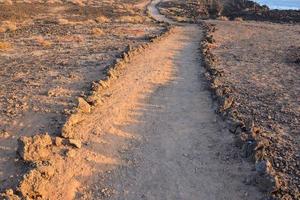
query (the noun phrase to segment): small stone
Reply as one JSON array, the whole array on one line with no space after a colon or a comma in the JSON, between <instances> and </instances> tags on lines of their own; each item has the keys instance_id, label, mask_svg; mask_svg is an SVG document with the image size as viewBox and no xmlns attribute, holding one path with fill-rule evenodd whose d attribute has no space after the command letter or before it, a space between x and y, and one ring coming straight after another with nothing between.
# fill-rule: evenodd
<instances>
[{"instance_id":1,"label":"small stone","mask_svg":"<svg viewBox=\"0 0 300 200\"><path fill-rule=\"evenodd\" d=\"M13 195L14 193L15 192L11 189L8 189L8 191L7 189L5 193L8 195Z\"/></svg>"},{"instance_id":2,"label":"small stone","mask_svg":"<svg viewBox=\"0 0 300 200\"><path fill-rule=\"evenodd\" d=\"M69 139L69 143L75 147L77 148L81 148L82 146L82 144L80 140L73 139Z\"/></svg>"},{"instance_id":3,"label":"small stone","mask_svg":"<svg viewBox=\"0 0 300 200\"><path fill-rule=\"evenodd\" d=\"M223 102L222 110L224 111L228 109L232 106L234 101L233 97L230 96L230 97L224 99Z\"/></svg>"},{"instance_id":4,"label":"small stone","mask_svg":"<svg viewBox=\"0 0 300 200\"><path fill-rule=\"evenodd\" d=\"M108 88L109 86L107 81L100 80L99 82L100 86L104 88Z\"/></svg>"},{"instance_id":5,"label":"small stone","mask_svg":"<svg viewBox=\"0 0 300 200\"><path fill-rule=\"evenodd\" d=\"M258 162L255 165L256 173L257 171L259 175L262 175L271 173L272 169L273 171L271 163L267 160L263 160Z\"/></svg>"},{"instance_id":6,"label":"small stone","mask_svg":"<svg viewBox=\"0 0 300 200\"><path fill-rule=\"evenodd\" d=\"M271 193L278 190L280 186L280 184L277 176L274 176L268 174L261 176L262 175L257 175L255 181L256 179L256 183L259 189L263 192Z\"/></svg>"},{"instance_id":7,"label":"small stone","mask_svg":"<svg viewBox=\"0 0 300 200\"><path fill-rule=\"evenodd\" d=\"M254 141L248 141L243 145L242 150L242 157L247 158L253 155L256 147L256 142Z\"/></svg>"},{"instance_id":8,"label":"small stone","mask_svg":"<svg viewBox=\"0 0 300 200\"><path fill-rule=\"evenodd\" d=\"M59 137L56 137L55 140L55 145L58 146L62 146L63 144L63 138Z\"/></svg>"},{"instance_id":9,"label":"small stone","mask_svg":"<svg viewBox=\"0 0 300 200\"><path fill-rule=\"evenodd\" d=\"M66 153L66 156L72 158L76 156L76 151L73 149L68 149Z\"/></svg>"},{"instance_id":10,"label":"small stone","mask_svg":"<svg viewBox=\"0 0 300 200\"><path fill-rule=\"evenodd\" d=\"M13 190L12 189L8 189L4 192L6 193L0 193L0 199L9 200L21 200L21 198L19 196L15 195Z\"/></svg>"},{"instance_id":11,"label":"small stone","mask_svg":"<svg viewBox=\"0 0 300 200\"><path fill-rule=\"evenodd\" d=\"M8 132L4 131L0 132L0 139L6 139L10 137L10 134Z\"/></svg>"},{"instance_id":12,"label":"small stone","mask_svg":"<svg viewBox=\"0 0 300 200\"><path fill-rule=\"evenodd\" d=\"M66 123L64 125L62 129L61 137L62 135L62 137L67 139L69 138L73 138L73 139L77 137L77 135L75 131L73 130L73 126L78 123L82 121L84 119L82 115L82 113L75 113L77 114L72 114L68 119Z\"/></svg>"},{"instance_id":13,"label":"small stone","mask_svg":"<svg viewBox=\"0 0 300 200\"><path fill-rule=\"evenodd\" d=\"M235 135L234 143L236 147L241 148L242 148L246 141L247 141L248 137L248 135L244 133L241 134L236 136Z\"/></svg>"},{"instance_id":14,"label":"small stone","mask_svg":"<svg viewBox=\"0 0 300 200\"><path fill-rule=\"evenodd\" d=\"M91 111L91 107L83 98L79 97L78 100L78 109L84 113L89 113Z\"/></svg>"},{"instance_id":15,"label":"small stone","mask_svg":"<svg viewBox=\"0 0 300 200\"><path fill-rule=\"evenodd\" d=\"M48 179L54 175L55 171L55 169L51 166L42 166L38 168L38 171L41 173L42 177Z\"/></svg>"}]
</instances>

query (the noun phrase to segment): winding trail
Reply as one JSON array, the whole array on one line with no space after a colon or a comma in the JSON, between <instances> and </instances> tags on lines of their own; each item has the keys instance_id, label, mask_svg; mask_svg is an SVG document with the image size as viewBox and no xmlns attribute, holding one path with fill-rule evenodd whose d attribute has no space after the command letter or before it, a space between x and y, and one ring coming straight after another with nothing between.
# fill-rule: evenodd
<instances>
[{"instance_id":1,"label":"winding trail","mask_svg":"<svg viewBox=\"0 0 300 200\"><path fill-rule=\"evenodd\" d=\"M260 199L261 197L254 187L245 185L243 181L251 170L248 164L238 157L238 153L232 144L233 138L219 122L214 111L210 94L206 87L206 81L204 75L204 69L201 65L199 46L203 31L196 25L179 25L175 27L173 31L169 36L152 47L128 64L129 71L124 72L117 82L110 88L111 96L102 106L94 111L95 118L83 123L82 127L91 127L88 129L84 128L80 130L88 132L93 129L99 129L106 134L101 136L107 145L101 148L96 142L88 147L96 153L100 152L115 162L108 162L101 165L93 164L92 168L99 168L105 166L105 173L87 178L88 191L83 195L88 199L104 199L102 198L136 200L140 199L157 200L220 200ZM154 0L148 9L153 17L162 21L171 21L160 15L155 6L160 0ZM95 121L100 121L96 126Z\"/></svg>"}]
</instances>

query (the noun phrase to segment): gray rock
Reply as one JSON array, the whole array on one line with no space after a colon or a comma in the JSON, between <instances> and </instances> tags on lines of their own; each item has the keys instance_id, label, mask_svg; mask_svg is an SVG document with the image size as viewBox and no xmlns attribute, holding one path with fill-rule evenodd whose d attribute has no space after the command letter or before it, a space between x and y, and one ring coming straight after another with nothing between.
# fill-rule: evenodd
<instances>
[{"instance_id":1,"label":"gray rock","mask_svg":"<svg viewBox=\"0 0 300 200\"><path fill-rule=\"evenodd\" d=\"M263 161L256 162L255 167L256 171L259 175L270 174L273 170L271 163L267 160L261 160Z\"/></svg>"}]
</instances>

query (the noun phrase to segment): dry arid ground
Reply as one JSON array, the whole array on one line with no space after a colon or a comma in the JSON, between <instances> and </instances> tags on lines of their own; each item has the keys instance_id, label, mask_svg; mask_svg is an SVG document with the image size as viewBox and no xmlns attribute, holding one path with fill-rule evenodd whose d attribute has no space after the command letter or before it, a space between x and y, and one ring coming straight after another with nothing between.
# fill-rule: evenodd
<instances>
[{"instance_id":1,"label":"dry arid ground","mask_svg":"<svg viewBox=\"0 0 300 200\"><path fill-rule=\"evenodd\" d=\"M87 96L93 81L103 78L104 69L108 66L130 46L134 47L145 42L162 31L163 27L152 22L144 13L146 1L109 0L111 1L47 1L43 2L37 1L8 1L0 2L0 105L0 192L7 188L15 188L22 176L29 166L24 164L16 154L17 140L20 136L30 136L34 134L41 134L48 133L53 136L59 133L72 107L77 104L77 98Z\"/></svg>"},{"instance_id":2,"label":"dry arid ground","mask_svg":"<svg viewBox=\"0 0 300 200\"><path fill-rule=\"evenodd\" d=\"M299 69L300 49L300 42L299 37L300 29L300 25L296 24L283 24L256 22L216 21L209 21L214 24L216 30L212 34L214 40L210 47L212 54L216 56L215 66L217 71L221 72L221 76L214 80L214 87L223 86L231 89L228 95L234 99L231 106L230 115L249 124L254 128L260 127L251 138L260 138L263 146L263 151L256 155L257 161L262 160L269 160L275 171L274 176L278 177L277 188L271 193L276 197L280 199L300 199L300 193L299 189L300 179L300 170L299 153L300 147L299 140L300 120L300 106L299 102L300 92L300 73ZM245 141L249 140L248 136L241 133L236 133L238 138L242 137ZM260 188L263 190L267 188Z\"/></svg>"},{"instance_id":3,"label":"dry arid ground","mask_svg":"<svg viewBox=\"0 0 300 200\"><path fill-rule=\"evenodd\" d=\"M76 199L201 199L300 200L300 146L299 142L300 116L300 71L299 11L271 11L265 7L258 7L254 2L239 0L217 0L213 1L181 0L109 0L105 1L71 0L27 1L1 0L0 8L0 199L16 200L23 199L67 200ZM200 21L209 17L217 20ZM244 21L247 19L256 19L261 21Z\"/></svg>"}]
</instances>

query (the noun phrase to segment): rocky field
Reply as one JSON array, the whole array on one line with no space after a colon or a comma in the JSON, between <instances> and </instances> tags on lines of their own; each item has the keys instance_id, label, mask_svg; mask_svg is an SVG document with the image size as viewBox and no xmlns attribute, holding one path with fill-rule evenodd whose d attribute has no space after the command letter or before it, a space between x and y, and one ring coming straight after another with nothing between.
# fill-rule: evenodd
<instances>
[{"instance_id":1,"label":"rocky field","mask_svg":"<svg viewBox=\"0 0 300 200\"><path fill-rule=\"evenodd\" d=\"M210 61L213 69L208 77L212 82L212 87L218 96L226 99L219 101L221 104L220 111L225 118L236 123L231 131L236 135L236 146L241 148L243 157L255 161L256 171L262 166L267 166L269 173L274 179L270 181L262 181L258 178L253 177L248 180L249 184L257 185L261 190L269 193L276 199L299 199L299 181L300 176L299 149L300 108L299 101L300 92L299 87L299 55L300 42L296 39L299 37L300 25L279 24L258 22L210 21L213 27L214 32L209 35L211 43L208 48L214 58Z\"/></svg>"},{"instance_id":2,"label":"rocky field","mask_svg":"<svg viewBox=\"0 0 300 200\"><path fill-rule=\"evenodd\" d=\"M0 2L0 80L1 84L0 89L0 193L10 187L14 188L27 170L29 166L24 164L16 154L17 140L20 136L30 136L34 134L48 133L52 136L58 134L71 110L77 103L77 98L87 96L93 82L103 78L105 69L127 49L144 43L162 31L163 27L153 22L145 13L146 1L109 0L111 1L10 1Z\"/></svg>"}]
</instances>

